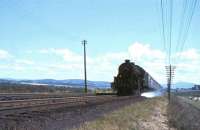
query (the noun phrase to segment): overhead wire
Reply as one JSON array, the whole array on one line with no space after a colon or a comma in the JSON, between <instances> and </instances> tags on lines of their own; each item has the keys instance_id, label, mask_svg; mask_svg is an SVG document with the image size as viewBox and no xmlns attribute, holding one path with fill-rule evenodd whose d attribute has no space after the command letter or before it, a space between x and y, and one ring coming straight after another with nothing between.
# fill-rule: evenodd
<instances>
[{"instance_id":1,"label":"overhead wire","mask_svg":"<svg viewBox=\"0 0 200 130\"><path fill-rule=\"evenodd\" d=\"M170 64L171 62L171 56L172 40L172 34L173 30L172 32L173 16L173 0L161 0L160 3L161 9L161 13L162 29L162 34L164 46L166 53L167 57L166 59L166 63Z\"/></svg>"},{"instance_id":2,"label":"overhead wire","mask_svg":"<svg viewBox=\"0 0 200 130\"><path fill-rule=\"evenodd\" d=\"M165 24L164 19L165 21L164 16L164 12L165 14L164 10L163 3L164 5L163 0L161 0L160 4L161 8L161 17L162 21L161 19L162 25L162 34L164 46L164 50L166 51L166 43L165 30Z\"/></svg>"},{"instance_id":3,"label":"overhead wire","mask_svg":"<svg viewBox=\"0 0 200 130\"><path fill-rule=\"evenodd\" d=\"M181 17L180 21L181 19L180 23L179 28L178 38L176 46L176 51L178 51L178 47L180 46L181 35L182 37L183 26L185 22L184 23L184 18L186 14L187 4L188 6L188 0L184 0L183 3L182 13L183 12L181 15Z\"/></svg>"},{"instance_id":4,"label":"overhead wire","mask_svg":"<svg viewBox=\"0 0 200 130\"><path fill-rule=\"evenodd\" d=\"M182 46L180 48L180 52L182 52L186 41L188 36L189 28L190 30L191 23L195 10L197 4L197 0L194 0L191 6L191 13L190 11L191 14L187 17L189 17L188 20L188 22L186 26L186 30L184 34L183 33L183 38L184 38L182 42Z\"/></svg>"},{"instance_id":5,"label":"overhead wire","mask_svg":"<svg viewBox=\"0 0 200 130\"><path fill-rule=\"evenodd\" d=\"M172 45L173 27L173 0L161 0L160 2L161 10L162 28L162 34L164 46L168 59L168 63L171 64ZM175 53L178 52L182 52L186 41L188 36L189 28L190 30L191 22L195 11L196 5L197 7L198 0L184 0L183 3L183 7L181 17L180 25L179 29L178 38L176 46ZM176 61L176 58L175 59Z\"/></svg>"},{"instance_id":6,"label":"overhead wire","mask_svg":"<svg viewBox=\"0 0 200 130\"><path fill-rule=\"evenodd\" d=\"M173 13L173 0L170 0L170 6L169 4L170 8L170 28L169 32L170 30L169 37L169 45L170 43L169 48L169 61L168 61L170 65L171 63L171 52L172 38L172 25L173 15L172 11Z\"/></svg>"},{"instance_id":7,"label":"overhead wire","mask_svg":"<svg viewBox=\"0 0 200 130\"><path fill-rule=\"evenodd\" d=\"M184 5L183 8L184 13L182 19L181 23L180 24L180 28L178 40L176 47L176 51L178 54L176 61L177 60L181 60L182 56L181 58L181 52L183 51L186 41L188 37L188 35L190 28L192 19L196 8L198 3L198 0L186 0L185 4L182 5Z\"/></svg>"},{"instance_id":8,"label":"overhead wire","mask_svg":"<svg viewBox=\"0 0 200 130\"><path fill-rule=\"evenodd\" d=\"M162 33L163 41L164 51L166 52L166 56L165 60L166 64L168 63L169 55L169 45L166 43L169 43L169 19L168 15L171 13L168 13L169 5L167 4L169 4L168 0L160 0L161 15L162 29Z\"/></svg>"},{"instance_id":9,"label":"overhead wire","mask_svg":"<svg viewBox=\"0 0 200 130\"><path fill-rule=\"evenodd\" d=\"M173 14L174 4L173 0L160 0L161 15L162 27L162 34L164 49L166 52L167 57L166 59L166 63L168 62L169 66L172 62L172 49L173 38L172 36L174 35L173 30ZM183 7L182 5L180 24L178 33L177 42L175 50L175 54L180 53L182 52L184 48L188 35L191 25L192 20L194 15L195 10L197 7L199 3L199 0L184 0L182 3ZM180 55L174 57L176 58L173 61L180 60L177 58L181 58Z\"/></svg>"}]
</instances>

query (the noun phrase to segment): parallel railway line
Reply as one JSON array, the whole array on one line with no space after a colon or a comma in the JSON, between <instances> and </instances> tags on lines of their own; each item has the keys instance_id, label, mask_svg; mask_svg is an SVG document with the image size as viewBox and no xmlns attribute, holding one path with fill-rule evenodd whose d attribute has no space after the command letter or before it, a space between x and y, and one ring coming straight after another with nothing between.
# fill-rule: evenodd
<instances>
[{"instance_id":1,"label":"parallel railway line","mask_svg":"<svg viewBox=\"0 0 200 130\"><path fill-rule=\"evenodd\" d=\"M85 94L81 94L65 93L0 93L0 101L16 100L34 99L38 99L51 98L57 98L68 97L77 96L75 97L80 96L85 96ZM93 94L87 94L89 96Z\"/></svg>"},{"instance_id":2,"label":"parallel railway line","mask_svg":"<svg viewBox=\"0 0 200 130\"><path fill-rule=\"evenodd\" d=\"M0 101L0 112L15 110L26 109L24 110L36 108L36 110L47 109L51 109L51 107L55 108L59 107L63 107L63 106L67 107L82 105L87 105L96 104L113 101L114 100L121 100L131 98L131 96L119 97L112 95L106 95L102 96L74 96L70 97L54 98L33 99L17 100L4 101Z\"/></svg>"}]
</instances>

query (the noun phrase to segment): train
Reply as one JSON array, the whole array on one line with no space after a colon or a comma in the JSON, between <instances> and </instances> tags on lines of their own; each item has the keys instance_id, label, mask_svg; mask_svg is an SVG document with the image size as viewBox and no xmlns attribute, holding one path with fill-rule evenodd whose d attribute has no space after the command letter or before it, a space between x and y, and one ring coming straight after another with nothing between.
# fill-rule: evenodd
<instances>
[{"instance_id":1,"label":"train","mask_svg":"<svg viewBox=\"0 0 200 130\"><path fill-rule=\"evenodd\" d=\"M116 77L114 77L114 81L111 84L111 88L116 92L118 96L136 95L140 95L143 92L156 90L161 88L162 86L146 71L141 67L133 62L130 62L130 60L126 59L125 62L120 65L118 69L118 73Z\"/></svg>"}]
</instances>

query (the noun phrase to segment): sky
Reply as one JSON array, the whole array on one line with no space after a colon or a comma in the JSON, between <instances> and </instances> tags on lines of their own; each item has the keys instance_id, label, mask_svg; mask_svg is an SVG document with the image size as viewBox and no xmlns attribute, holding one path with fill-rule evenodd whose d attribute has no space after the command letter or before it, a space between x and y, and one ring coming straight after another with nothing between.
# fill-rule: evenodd
<instances>
[{"instance_id":1,"label":"sky","mask_svg":"<svg viewBox=\"0 0 200 130\"><path fill-rule=\"evenodd\" d=\"M163 46L162 30L161 17L160 0L83 0L0 0L0 78L29 79L83 79L83 47L81 43L82 40L87 40L87 68L89 80L104 81L113 81L113 76L117 75L118 66L123 63L125 59L129 59L142 67L160 83L165 83L166 79L165 80L166 53ZM175 0L174 4L172 49L172 57L176 66L175 78L174 82L185 81L196 83L200 83L200 43L199 45L200 37L197 35L200 34L200 29L199 25L200 15L199 6L195 11L191 24L186 43L183 50L179 52L175 50L177 35L178 25L181 21L180 15L181 13L181 4L180 0Z\"/></svg>"}]
</instances>

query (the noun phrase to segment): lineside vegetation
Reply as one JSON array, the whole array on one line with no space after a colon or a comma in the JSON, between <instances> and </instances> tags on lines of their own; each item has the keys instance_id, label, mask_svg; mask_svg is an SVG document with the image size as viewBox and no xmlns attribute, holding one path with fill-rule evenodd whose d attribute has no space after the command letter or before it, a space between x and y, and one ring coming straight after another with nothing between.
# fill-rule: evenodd
<instances>
[{"instance_id":1,"label":"lineside vegetation","mask_svg":"<svg viewBox=\"0 0 200 130\"><path fill-rule=\"evenodd\" d=\"M168 129L163 126L162 125L162 119L158 120L152 118L152 115L156 115L156 119L161 117L158 117L163 115L160 113L164 113L166 109L167 102L166 98L162 97L157 97L159 98L147 99L146 100L139 102L135 103L129 106L127 106L121 109L117 110L94 121L83 123L79 128L75 128L72 130L148 130L152 129L156 130L160 130L160 128L164 130L166 129L167 130ZM157 122L154 121L159 121Z\"/></svg>"}]
</instances>

